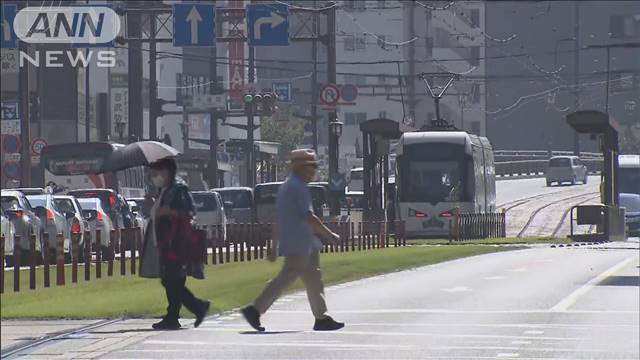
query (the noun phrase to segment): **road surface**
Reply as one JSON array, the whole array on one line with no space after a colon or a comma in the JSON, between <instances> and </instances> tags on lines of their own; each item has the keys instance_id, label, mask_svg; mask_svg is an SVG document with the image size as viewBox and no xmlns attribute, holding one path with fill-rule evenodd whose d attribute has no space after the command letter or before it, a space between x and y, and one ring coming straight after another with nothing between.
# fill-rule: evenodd
<instances>
[{"instance_id":1,"label":"road surface","mask_svg":"<svg viewBox=\"0 0 640 360\"><path fill-rule=\"evenodd\" d=\"M148 332L152 320L129 320L117 322L30 350L30 358L79 357L109 359L445 359L637 359L640 355L639 331L640 275L638 241L589 246L554 248L540 247L474 257L334 286L327 289L328 302L333 316L348 323L342 331L323 333L310 331L313 322L304 293L292 294L278 301L262 320L268 331L260 334L253 332L237 312L208 318L199 329L193 329L189 320L182 320L187 329L173 332Z\"/></svg>"}]
</instances>

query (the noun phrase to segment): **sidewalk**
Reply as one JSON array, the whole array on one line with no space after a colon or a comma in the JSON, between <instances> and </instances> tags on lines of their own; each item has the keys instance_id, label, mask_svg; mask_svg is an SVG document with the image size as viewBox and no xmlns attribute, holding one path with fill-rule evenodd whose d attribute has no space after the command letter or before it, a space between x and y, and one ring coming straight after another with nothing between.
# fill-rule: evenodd
<instances>
[{"instance_id":1,"label":"sidewalk","mask_svg":"<svg viewBox=\"0 0 640 360\"><path fill-rule=\"evenodd\" d=\"M53 336L79 328L100 322L101 320L67 320L61 319L59 320L2 320L0 323L0 345L3 352L12 348L19 347L46 337Z\"/></svg>"}]
</instances>

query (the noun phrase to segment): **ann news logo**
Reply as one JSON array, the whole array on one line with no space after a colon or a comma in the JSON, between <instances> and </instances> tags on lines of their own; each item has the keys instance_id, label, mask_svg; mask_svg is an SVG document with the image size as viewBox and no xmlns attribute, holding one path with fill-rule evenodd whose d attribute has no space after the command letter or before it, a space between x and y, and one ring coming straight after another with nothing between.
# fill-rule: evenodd
<instances>
[{"instance_id":1,"label":"ann news logo","mask_svg":"<svg viewBox=\"0 0 640 360\"><path fill-rule=\"evenodd\" d=\"M113 47L115 39L120 31L121 23L118 14L108 6L98 6L25 7L19 10L15 4L2 4L2 10L1 43L3 48L17 48L19 41L28 44L36 44L67 45L74 48L91 47ZM43 62L45 67L62 67L66 64L86 67L94 57L98 67L115 67L115 51L109 50L91 50L86 53L72 49L56 50L42 50L35 46L35 50L30 52L20 50L19 59L21 68L27 63L39 68Z\"/></svg>"}]
</instances>

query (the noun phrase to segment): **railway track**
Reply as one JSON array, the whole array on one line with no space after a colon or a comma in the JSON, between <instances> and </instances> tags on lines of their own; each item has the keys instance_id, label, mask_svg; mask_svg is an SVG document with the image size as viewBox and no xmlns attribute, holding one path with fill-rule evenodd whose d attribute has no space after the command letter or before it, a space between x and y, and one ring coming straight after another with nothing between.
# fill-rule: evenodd
<instances>
[{"instance_id":1,"label":"railway track","mask_svg":"<svg viewBox=\"0 0 640 360\"><path fill-rule=\"evenodd\" d=\"M533 200L535 200L551 195L561 193L566 191L563 190L557 191L535 195L519 199L510 201L497 205L497 208L504 208L505 212L507 212L512 209Z\"/></svg>"},{"instance_id":2,"label":"railway track","mask_svg":"<svg viewBox=\"0 0 640 360\"><path fill-rule=\"evenodd\" d=\"M589 192L591 193L586 193L574 195L562 198L545 204L537 208L529 217L526 223L522 229L521 229L517 235L519 238L523 236L529 227L530 227L534 220L540 212L549 207L563 202L587 196L593 196L597 192ZM561 222L565 220L563 219Z\"/></svg>"}]
</instances>

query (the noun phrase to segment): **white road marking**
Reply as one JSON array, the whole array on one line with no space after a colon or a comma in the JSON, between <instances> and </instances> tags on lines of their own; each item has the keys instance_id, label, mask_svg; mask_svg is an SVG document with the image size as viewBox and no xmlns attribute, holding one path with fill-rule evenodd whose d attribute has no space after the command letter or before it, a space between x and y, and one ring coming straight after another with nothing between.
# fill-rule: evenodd
<instances>
[{"instance_id":1,"label":"white road marking","mask_svg":"<svg viewBox=\"0 0 640 360\"><path fill-rule=\"evenodd\" d=\"M540 330L528 330L523 332L525 333L523 334L528 335L540 335L544 334L544 331Z\"/></svg>"},{"instance_id":2,"label":"white road marking","mask_svg":"<svg viewBox=\"0 0 640 360\"><path fill-rule=\"evenodd\" d=\"M334 332L318 332L305 330L303 331L295 331L296 334L308 334L312 333L316 336L320 336L324 335L331 336L348 335L371 336L379 336L386 337L395 336L410 337L415 336L422 337L426 336L431 337L454 338L468 338L491 339L526 340L539 340L562 341L578 341L582 339L578 337L549 337L506 335L480 334L447 334L427 332L408 332L386 331L356 331L342 330ZM248 331L248 328L208 328L198 327L190 331L213 332L241 332Z\"/></svg>"},{"instance_id":3,"label":"white road marking","mask_svg":"<svg viewBox=\"0 0 640 360\"><path fill-rule=\"evenodd\" d=\"M502 310L466 310L444 309L369 309L367 310L335 310L331 313L350 314L396 314L400 313L413 314L427 313L456 314L544 314L556 311L545 309ZM640 310L567 310L559 312L574 314L638 314ZM309 314L309 310L270 310L269 313L276 314Z\"/></svg>"},{"instance_id":4,"label":"white road marking","mask_svg":"<svg viewBox=\"0 0 640 360\"><path fill-rule=\"evenodd\" d=\"M515 340L517 341L512 341L511 344L514 345L527 345L532 343L531 341L519 340Z\"/></svg>"},{"instance_id":5,"label":"white road marking","mask_svg":"<svg viewBox=\"0 0 640 360\"><path fill-rule=\"evenodd\" d=\"M442 289L442 291L451 292L464 292L471 291L471 289L465 286L459 286L455 287L445 289Z\"/></svg>"},{"instance_id":6,"label":"white road marking","mask_svg":"<svg viewBox=\"0 0 640 360\"><path fill-rule=\"evenodd\" d=\"M184 341L162 340L150 340L143 342L143 344L156 345L178 345L201 346L209 345L222 346L232 346L245 347L249 346L260 347L264 346L273 347L310 347L333 348L384 348L407 349L416 348L413 346L404 345L382 344L339 344L332 342L302 342L298 343L288 342L277 342L273 343L269 342L223 342L213 341L209 342L197 341ZM166 351L163 349L155 350L151 349L147 351ZM144 350L123 350L121 351L146 351Z\"/></svg>"},{"instance_id":7,"label":"white road marking","mask_svg":"<svg viewBox=\"0 0 640 360\"><path fill-rule=\"evenodd\" d=\"M498 353L497 356L499 358L518 358L519 356L519 354L517 353Z\"/></svg>"},{"instance_id":8,"label":"white road marking","mask_svg":"<svg viewBox=\"0 0 640 360\"><path fill-rule=\"evenodd\" d=\"M482 279L490 281L497 280L505 279L505 276L488 276L490 277L485 277Z\"/></svg>"},{"instance_id":9,"label":"white road marking","mask_svg":"<svg viewBox=\"0 0 640 360\"><path fill-rule=\"evenodd\" d=\"M599 283L610 276L614 274L636 259L638 256L632 256L613 266L599 275L595 277L563 299L549 310L552 312L563 312L568 310L579 298L587 293L595 287Z\"/></svg>"}]
</instances>

